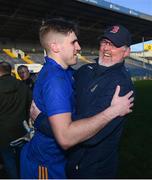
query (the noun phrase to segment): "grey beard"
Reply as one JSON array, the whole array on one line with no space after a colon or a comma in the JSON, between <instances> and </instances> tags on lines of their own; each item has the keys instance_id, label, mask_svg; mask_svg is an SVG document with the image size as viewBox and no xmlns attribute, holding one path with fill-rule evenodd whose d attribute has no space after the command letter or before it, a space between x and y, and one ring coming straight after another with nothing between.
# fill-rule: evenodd
<instances>
[{"instance_id":1,"label":"grey beard","mask_svg":"<svg viewBox=\"0 0 152 180\"><path fill-rule=\"evenodd\" d=\"M99 57L98 64L103 66L108 67L112 66L112 64L110 64L106 63L106 64L102 62L102 61Z\"/></svg>"}]
</instances>

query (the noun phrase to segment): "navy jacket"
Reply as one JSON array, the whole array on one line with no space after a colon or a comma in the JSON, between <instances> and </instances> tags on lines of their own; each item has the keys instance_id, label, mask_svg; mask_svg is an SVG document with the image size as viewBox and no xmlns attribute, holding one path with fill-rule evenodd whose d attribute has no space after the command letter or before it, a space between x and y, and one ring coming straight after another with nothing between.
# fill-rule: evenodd
<instances>
[{"instance_id":1,"label":"navy jacket","mask_svg":"<svg viewBox=\"0 0 152 180\"><path fill-rule=\"evenodd\" d=\"M112 120L109 124L93 137L86 141L72 148L69 154L66 170L69 178L115 178L117 169L118 153L118 145L123 128L125 122L123 117L117 117L116 119ZM131 90L133 90L133 85L130 76L126 70L124 63L120 63L110 67L106 67L96 64L89 64L81 67L75 74L75 79L76 105L76 109L77 119L89 117L95 115L110 106L111 101L117 85L121 85L121 90L120 95L124 95Z\"/></svg>"},{"instance_id":2,"label":"navy jacket","mask_svg":"<svg viewBox=\"0 0 152 180\"><path fill-rule=\"evenodd\" d=\"M68 178L115 178L116 174L117 167L118 153L118 145L123 128L124 122L125 122L123 117L118 117L113 120L103 129L93 137L86 141L72 148L68 153L68 162L66 168ZM117 85L121 85L121 90L120 95L124 95L131 90L133 90L133 85L130 76L126 70L124 63L120 63L110 67L106 67L96 64L88 64L81 67L75 74L75 84L76 106L76 118L75 120L79 119L93 116L107 108L110 104Z\"/></svg>"}]
</instances>

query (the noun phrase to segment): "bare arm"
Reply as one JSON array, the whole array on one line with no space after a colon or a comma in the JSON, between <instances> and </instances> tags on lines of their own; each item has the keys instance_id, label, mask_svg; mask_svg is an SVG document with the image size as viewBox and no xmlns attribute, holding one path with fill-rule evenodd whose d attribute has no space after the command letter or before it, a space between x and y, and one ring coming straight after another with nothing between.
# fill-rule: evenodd
<instances>
[{"instance_id":1,"label":"bare arm","mask_svg":"<svg viewBox=\"0 0 152 180\"><path fill-rule=\"evenodd\" d=\"M30 115L32 123L34 124L34 120L35 121L37 117L41 112L35 104L36 103L32 100L31 106L30 109Z\"/></svg>"},{"instance_id":2,"label":"bare arm","mask_svg":"<svg viewBox=\"0 0 152 180\"><path fill-rule=\"evenodd\" d=\"M57 141L63 149L67 149L83 141L88 139L93 136L98 132L113 119L118 116L122 116L131 112L133 111L130 108L134 105L132 104L133 98L129 98L132 94L132 92L131 92L126 95L122 97L119 97L120 87L118 86L112 100L111 105L111 106L102 112L92 117L79 120L73 122L71 119L71 113L65 113L52 116L48 118Z\"/></svg>"}]
</instances>

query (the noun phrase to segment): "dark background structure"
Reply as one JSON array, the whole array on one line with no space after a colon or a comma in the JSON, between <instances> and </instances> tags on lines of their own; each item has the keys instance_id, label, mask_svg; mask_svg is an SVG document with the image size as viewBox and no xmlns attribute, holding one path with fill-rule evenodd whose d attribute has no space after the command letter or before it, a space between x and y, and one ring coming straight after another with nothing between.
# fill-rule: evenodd
<instances>
[{"instance_id":1,"label":"dark background structure","mask_svg":"<svg viewBox=\"0 0 152 180\"><path fill-rule=\"evenodd\" d=\"M25 40L31 42L38 42L38 30L43 21L50 18L55 17L66 17L67 19L74 20L79 23L80 29L80 39L81 45L92 47L97 45L97 37L102 35L103 31L107 26L118 23L123 25L127 27L131 31L133 39L133 44L137 43L142 41L142 36L146 40L152 39L152 18L145 19L115 11L97 6L93 4L84 2L80 0L0 0L0 41L5 43L5 40L9 40L14 42L19 41ZM101 3L105 1L100 0ZM91 2L96 2L95 0Z\"/></svg>"}]
</instances>

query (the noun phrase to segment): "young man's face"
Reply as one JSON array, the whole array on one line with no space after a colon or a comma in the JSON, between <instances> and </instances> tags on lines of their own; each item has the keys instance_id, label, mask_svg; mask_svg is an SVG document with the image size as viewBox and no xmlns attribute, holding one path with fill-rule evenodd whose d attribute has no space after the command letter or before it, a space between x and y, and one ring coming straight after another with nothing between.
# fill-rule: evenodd
<instances>
[{"instance_id":1,"label":"young man's face","mask_svg":"<svg viewBox=\"0 0 152 180\"><path fill-rule=\"evenodd\" d=\"M102 39L100 43L99 54L99 64L109 67L107 66L111 66L115 64L123 61L125 57L127 57L128 56L130 52L130 48L124 46L120 47L119 48L114 45L111 41L107 39L103 39L103 41Z\"/></svg>"},{"instance_id":2,"label":"young man's face","mask_svg":"<svg viewBox=\"0 0 152 180\"><path fill-rule=\"evenodd\" d=\"M60 46L60 56L65 65L65 66L69 67L67 66L72 65L76 64L77 60L77 54L81 49L80 45L79 45L77 37L74 32L71 32L69 33L65 36L61 45Z\"/></svg>"}]
</instances>

